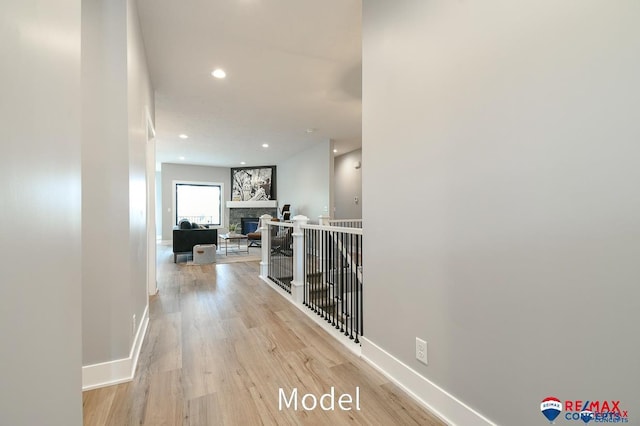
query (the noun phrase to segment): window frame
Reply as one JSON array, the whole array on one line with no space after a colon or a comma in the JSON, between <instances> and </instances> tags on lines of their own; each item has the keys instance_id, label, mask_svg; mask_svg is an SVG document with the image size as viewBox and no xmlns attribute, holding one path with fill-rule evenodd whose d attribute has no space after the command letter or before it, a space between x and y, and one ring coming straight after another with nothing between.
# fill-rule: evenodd
<instances>
[{"instance_id":1,"label":"window frame","mask_svg":"<svg viewBox=\"0 0 640 426\"><path fill-rule=\"evenodd\" d=\"M192 181L182 180L172 180L172 199L173 217L172 221L174 222L173 226L177 226L178 217L177 194L177 189L178 185L207 186L216 186L220 188L220 225L210 225L209 227L213 229L219 229L224 227L225 221L225 188L223 182Z\"/></svg>"}]
</instances>

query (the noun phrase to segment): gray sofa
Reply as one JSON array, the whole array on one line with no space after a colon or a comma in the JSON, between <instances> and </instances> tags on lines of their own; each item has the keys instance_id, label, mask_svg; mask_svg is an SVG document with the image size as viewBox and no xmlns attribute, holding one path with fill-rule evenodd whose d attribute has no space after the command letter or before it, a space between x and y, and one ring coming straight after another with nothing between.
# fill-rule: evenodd
<instances>
[{"instance_id":1,"label":"gray sofa","mask_svg":"<svg viewBox=\"0 0 640 426\"><path fill-rule=\"evenodd\" d=\"M188 254L193 255L193 248L195 245L210 244L218 244L218 234L217 229L202 228L198 227L194 228L190 223L188 228L187 226L184 221L179 224L181 226L173 228L173 243L174 263L178 262L176 257L180 254Z\"/></svg>"}]
</instances>

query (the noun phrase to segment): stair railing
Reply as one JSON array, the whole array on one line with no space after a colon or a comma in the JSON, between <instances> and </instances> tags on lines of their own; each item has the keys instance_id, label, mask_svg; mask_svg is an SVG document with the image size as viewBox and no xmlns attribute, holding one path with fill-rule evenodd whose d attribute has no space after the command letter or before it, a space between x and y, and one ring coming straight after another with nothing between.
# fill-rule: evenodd
<instances>
[{"instance_id":1,"label":"stair railing","mask_svg":"<svg viewBox=\"0 0 640 426\"><path fill-rule=\"evenodd\" d=\"M352 228L362 228L362 219L330 219L329 218L328 223L330 226L334 226Z\"/></svg>"},{"instance_id":2,"label":"stair railing","mask_svg":"<svg viewBox=\"0 0 640 426\"><path fill-rule=\"evenodd\" d=\"M262 235L263 245L266 238L268 241L266 253L267 257L267 277L285 291L291 294L291 286L294 279L294 259L293 232L294 224L285 222L274 222L269 220L265 222L266 226L265 231L261 231ZM263 247L263 257L265 252Z\"/></svg>"},{"instance_id":3,"label":"stair railing","mask_svg":"<svg viewBox=\"0 0 640 426\"><path fill-rule=\"evenodd\" d=\"M359 336L363 336L363 318L362 314L363 302L362 251L362 229L315 225L303 226L305 237L305 272L303 304L358 344Z\"/></svg>"},{"instance_id":4,"label":"stair railing","mask_svg":"<svg viewBox=\"0 0 640 426\"><path fill-rule=\"evenodd\" d=\"M293 223L272 222L270 215L261 216L262 249L261 276L276 284L290 294L294 302L302 304L358 345L363 334L363 256L362 245L363 231L354 220L349 227L329 225L328 218L320 217L320 225L308 224L308 218L301 216L293 217ZM282 235L282 228L286 228L290 231L291 241L283 248L281 240L273 237L274 233Z\"/></svg>"}]
</instances>

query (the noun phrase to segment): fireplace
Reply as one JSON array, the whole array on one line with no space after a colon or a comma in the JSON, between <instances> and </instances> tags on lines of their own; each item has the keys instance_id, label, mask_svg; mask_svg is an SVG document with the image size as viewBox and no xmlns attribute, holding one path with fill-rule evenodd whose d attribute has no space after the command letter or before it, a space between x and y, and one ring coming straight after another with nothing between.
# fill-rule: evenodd
<instances>
[{"instance_id":1,"label":"fireplace","mask_svg":"<svg viewBox=\"0 0 640 426\"><path fill-rule=\"evenodd\" d=\"M257 228L258 218L265 214L267 214L273 217L277 217L277 208L238 208L234 207L229 209L229 215L228 224L240 224L241 228L240 232L241 232L245 235L247 234L244 222L245 219L253 222L253 228L248 228L250 229Z\"/></svg>"},{"instance_id":2,"label":"fireplace","mask_svg":"<svg viewBox=\"0 0 640 426\"><path fill-rule=\"evenodd\" d=\"M245 235L256 231L258 227L259 222L259 218L243 217L241 219L241 233Z\"/></svg>"}]
</instances>

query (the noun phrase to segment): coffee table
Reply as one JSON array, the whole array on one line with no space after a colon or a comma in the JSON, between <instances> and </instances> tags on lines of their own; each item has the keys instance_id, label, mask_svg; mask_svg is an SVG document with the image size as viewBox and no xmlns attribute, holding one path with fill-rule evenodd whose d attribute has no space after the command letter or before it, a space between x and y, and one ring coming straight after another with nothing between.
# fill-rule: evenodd
<instances>
[{"instance_id":1,"label":"coffee table","mask_svg":"<svg viewBox=\"0 0 640 426\"><path fill-rule=\"evenodd\" d=\"M225 252L225 256L229 255L228 254L228 241L237 241L237 252L240 252L241 242L244 240L247 244L246 243L247 248L246 252L249 253L248 235L239 234L232 234L226 233L228 234L220 234L219 237L224 242Z\"/></svg>"}]
</instances>

